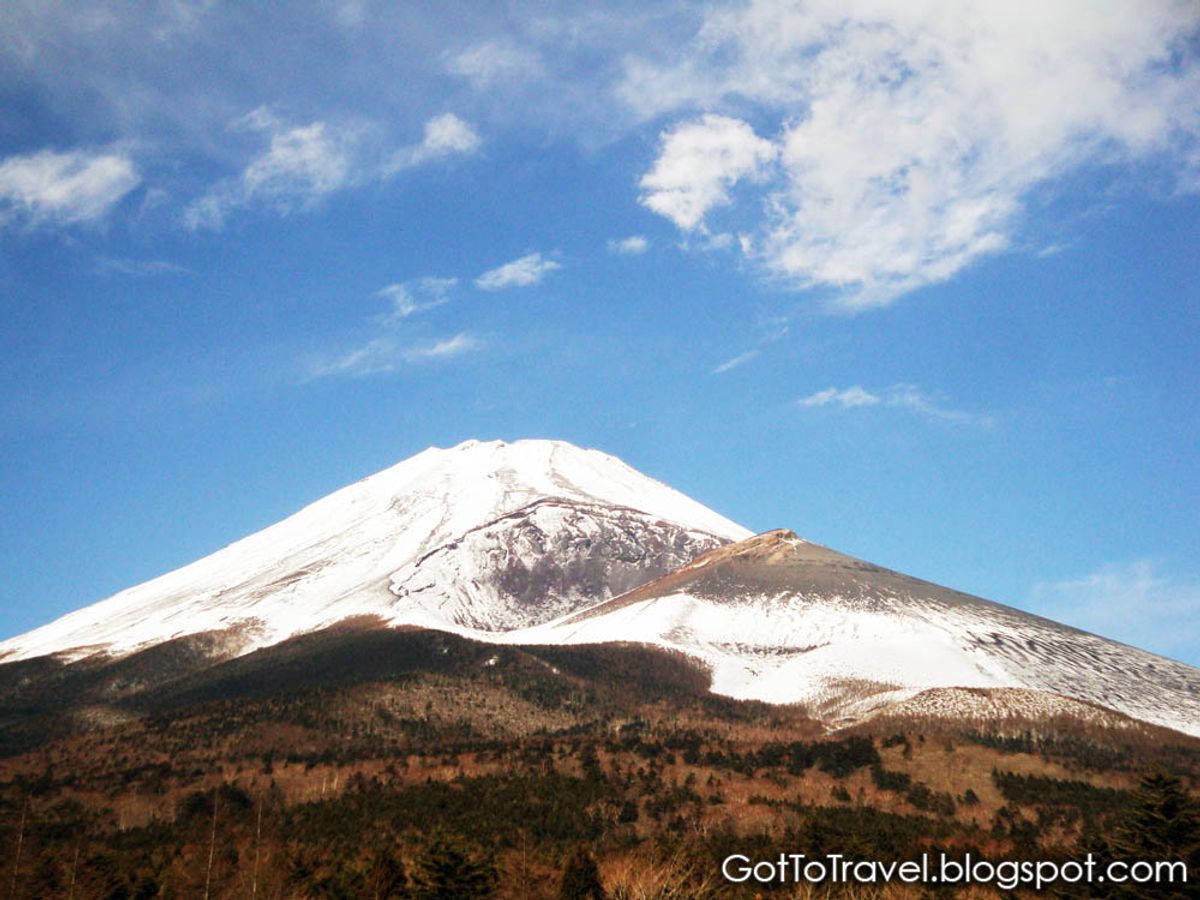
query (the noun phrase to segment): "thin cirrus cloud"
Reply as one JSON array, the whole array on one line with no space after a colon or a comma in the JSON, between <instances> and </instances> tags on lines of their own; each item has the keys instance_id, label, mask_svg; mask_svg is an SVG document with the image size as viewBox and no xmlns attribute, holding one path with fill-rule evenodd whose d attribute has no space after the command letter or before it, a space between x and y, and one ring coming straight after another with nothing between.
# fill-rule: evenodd
<instances>
[{"instance_id":1,"label":"thin cirrus cloud","mask_svg":"<svg viewBox=\"0 0 1200 900\"><path fill-rule=\"evenodd\" d=\"M405 282L388 285L377 292L377 296L387 299L391 304L391 310L384 318L388 321L399 321L418 313L444 305L449 302L449 293L458 283L458 279L453 277L424 277Z\"/></svg>"},{"instance_id":2,"label":"thin cirrus cloud","mask_svg":"<svg viewBox=\"0 0 1200 900\"><path fill-rule=\"evenodd\" d=\"M1032 610L1086 630L1108 636L1119 635L1122 641L1177 658L1195 655L1194 636L1200 628L1200 579L1168 571L1158 559L1139 559L1104 565L1085 575L1036 584L1031 591L1029 605Z\"/></svg>"},{"instance_id":3,"label":"thin cirrus cloud","mask_svg":"<svg viewBox=\"0 0 1200 900\"><path fill-rule=\"evenodd\" d=\"M374 294L389 302L389 312L368 320L377 334L358 347L332 359L321 359L310 365L307 374L309 380L335 376L358 377L394 372L403 367L458 356L480 348L482 344L477 338L465 332L419 344L401 340L400 331L405 322L413 316L449 303L451 293L458 284L458 278L428 276L388 285Z\"/></svg>"},{"instance_id":4,"label":"thin cirrus cloud","mask_svg":"<svg viewBox=\"0 0 1200 900\"><path fill-rule=\"evenodd\" d=\"M909 411L928 419L937 420L981 427L990 427L995 424L991 416L973 413L944 406L911 383L898 383L879 393L874 393L856 385L845 388L831 387L811 394L796 401L797 405L804 408L814 408L832 406L847 410L882 406Z\"/></svg>"},{"instance_id":5,"label":"thin cirrus cloud","mask_svg":"<svg viewBox=\"0 0 1200 900\"><path fill-rule=\"evenodd\" d=\"M288 126L266 108L260 108L231 125L267 135L268 145L243 170L238 177L221 181L206 194L189 204L184 213L184 222L191 228L219 229L234 209L259 205L283 215L312 205L323 196L346 187L363 175L356 165L355 134L322 122L315 122L301 126Z\"/></svg>"},{"instance_id":6,"label":"thin cirrus cloud","mask_svg":"<svg viewBox=\"0 0 1200 900\"><path fill-rule=\"evenodd\" d=\"M391 337L376 337L350 352L344 355L329 361L319 362L311 366L309 374L311 378L321 378L335 376L348 376L352 377L391 372L397 368L401 358L398 352L396 341Z\"/></svg>"},{"instance_id":7,"label":"thin cirrus cloud","mask_svg":"<svg viewBox=\"0 0 1200 900\"><path fill-rule=\"evenodd\" d=\"M141 183L141 178L132 160L123 153L78 150L65 152L43 150L32 154L11 156L0 162L0 224L18 220L33 224L67 224L98 220Z\"/></svg>"},{"instance_id":8,"label":"thin cirrus cloud","mask_svg":"<svg viewBox=\"0 0 1200 900\"><path fill-rule=\"evenodd\" d=\"M475 285L482 290L493 291L514 287L525 287L535 285L541 282L547 274L561 268L560 264L553 260L545 258L540 252L534 252L485 272L476 279Z\"/></svg>"},{"instance_id":9,"label":"thin cirrus cloud","mask_svg":"<svg viewBox=\"0 0 1200 900\"><path fill-rule=\"evenodd\" d=\"M880 397L865 390L859 386L853 386L845 389L830 388L816 392L797 401L801 407L818 407L830 405L836 405L847 410L858 407L878 405L881 401Z\"/></svg>"},{"instance_id":10,"label":"thin cirrus cloud","mask_svg":"<svg viewBox=\"0 0 1200 900\"><path fill-rule=\"evenodd\" d=\"M645 253L650 247L648 239L641 235L632 235L622 239L610 239L606 245L609 252L618 255L640 255Z\"/></svg>"},{"instance_id":11,"label":"thin cirrus cloud","mask_svg":"<svg viewBox=\"0 0 1200 900\"><path fill-rule=\"evenodd\" d=\"M405 351L405 359L410 362L417 362L442 359L461 355L468 352L476 350L481 346L481 342L476 338L466 333L460 333L449 338L438 340L428 344L412 347Z\"/></svg>"},{"instance_id":12,"label":"thin cirrus cloud","mask_svg":"<svg viewBox=\"0 0 1200 900\"><path fill-rule=\"evenodd\" d=\"M451 73L465 79L478 89L487 88L503 82L519 81L537 77L543 73L543 66L537 51L519 47L510 40L486 40L448 57L446 61L446 69Z\"/></svg>"},{"instance_id":13,"label":"thin cirrus cloud","mask_svg":"<svg viewBox=\"0 0 1200 900\"><path fill-rule=\"evenodd\" d=\"M1087 0L999 4L984 0L950 4L811 3L803 5L758 1L707 12L693 42L662 62L630 57L617 94L644 119L677 113L688 116L665 129L657 157L641 180L641 203L685 231L704 229L722 206L737 208L741 248L770 274L795 287L833 289L841 306L853 310L889 304L908 291L951 278L970 264L1010 246L1034 192L1049 181L1097 164L1157 162L1168 170L1183 190L1200 188L1200 120L1193 101L1200 86L1200 61L1185 48L1200 28L1200 6L1168 0L1109 3L1101 16ZM733 116L689 112L744 107L754 106L756 127Z\"/></svg>"},{"instance_id":14,"label":"thin cirrus cloud","mask_svg":"<svg viewBox=\"0 0 1200 900\"><path fill-rule=\"evenodd\" d=\"M373 338L354 350L330 361L319 362L311 366L308 374L310 379L333 377L359 377L391 373L407 366L448 359L466 354L482 347L482 342L466 332L420 344L405 345L394 335L386 335Z\"/></svg>"},{"instance_id":15,"label":"thin cirrus cloud","mask_svg":"<svg viewBox=\"0 0 1200 900\"><path fill-rule=\"evenodd\" d=\"M400 171L458 155L476 154L482 142L477 133L465 122L449 113L427 121L421 142L394 152L380 163L364 128L353 126L338 126L321 120L297 127L284 122L265 106L234 122L230 127L265 134L269 145L253 158L237 177L224 179L186 208L183 221L192 229L220 229L231 212L244 207L263 207L283 215L312 206L327 194L386 178Z\"/></svg>"},{"instance_id":16,"label":"thin cirrus cloud","mask_svg":"<svg viewBox=\"0 0 1200 900\"><path fill-rule=\"evenodd\" d=\"M713 374L723 374L741 366L753 360L758 357L761 351L756 348L742 353L728 359L716 366L713 370Z\"/></svg>"}]
</instances>

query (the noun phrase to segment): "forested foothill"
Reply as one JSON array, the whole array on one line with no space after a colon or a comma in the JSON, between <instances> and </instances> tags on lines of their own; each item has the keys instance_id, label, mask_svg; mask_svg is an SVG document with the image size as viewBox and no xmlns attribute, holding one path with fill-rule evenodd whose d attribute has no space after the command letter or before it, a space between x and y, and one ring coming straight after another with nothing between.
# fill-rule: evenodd
<instances>
[{"instance_id":1,"label":"forested foothill","mask_svg":"<svg viewBox=\"0 0 1200 900\"><path fill-rule=\"evenodd\" d=\"M725 884L719 862L733 852L757 858L790 851L890 861L938 849L991 860L1070 859L1090 851L1104 858L1197 859L1200 741L1162 729L1103 729L1083 723L1006 722L998 728L930 719L864 724L832 734L798 708L729 700L709 693L706 672L680 656L633 646L554 648L493 647L442 634L354 629L306 639L171 678L129 659L121 665L153 683L123 698L109 670L93 664L86 683L106 683L107 697L72 687L69 666L53 688L21 689L8 669L0 739L0 887L12 898L418 898L451 897L598 898L808 896L802 890ZM923 896L920 889L891 886L862 896ZM973 887L960 896L995 896Z\"/></svg>"}]
</instances>

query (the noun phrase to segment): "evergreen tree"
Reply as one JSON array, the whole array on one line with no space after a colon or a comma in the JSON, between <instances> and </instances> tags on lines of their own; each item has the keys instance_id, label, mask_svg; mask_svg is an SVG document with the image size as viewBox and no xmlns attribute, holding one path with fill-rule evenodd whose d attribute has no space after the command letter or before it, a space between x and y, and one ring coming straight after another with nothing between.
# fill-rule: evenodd
<instances>
[{"instance_id":1,"label":"evergreen tree","mask_svg":"<svg viewBox=\"0 0 1200 900\"><path fill-rule=\"evenodd\" d=\"M497 879L497 870L490 860L474 860L461 840L447 834L438 834L430 843L414 874L412 896L417 900L474 900L493 896Z\"/></svg>"},{"instance_id":2,"label":"evergreen tree","mask_svg":"<svg viewBox=\"0 0 1200 900\"><path fill-rule=\"evenodd\" d=\"M562 881L559 896L560 900L606 900L606 894L600 879L597 865L594 859L583 845L578 845L568 859Z\"/></svg>"},{"instance_id":3,"label":"evergreen tree","mask_svg":"<svg viewBox=\"0 0 1200 900\"><path fill-rule=\"evenodd\" d=\"M1150 863L1183 861L1188 867L1188 884L1123 884L1116 894L1121 897L1136 898L1186 897L1193 895L1200 859L1200 819L1195 801L1186 793L1179 778L1161 771L1152 771L1142 777L1134 797L1134 809L1117 833L1113 842L1115 856L1128 862L1145 861Z\"/></svg>"},{"instance_id":4,"label":"evergreen tree","mask_svg":"<svg viewBox=\"0 0 1200 900\"><path fill-rule=\"evenodd\" d=\"M1160 771L1153 771L1143 776L1134 797L1135 806L1129 818L1119 831L1116 842L1117 850L1125 856L1150 860L1157 859L1183 859L1193 864L1200 840L1200 820L1195 803L1185 791L1179 778Z\"/></svg>"},{"instance_id":5,"label":"evergreen tree","mask_svg":"<svg viewBox=\"0 0 1200 900\"><path fill-rule=\"evenodd\" d=\"M1200 813L1195 802L1185 791L1179 778L1160 771L1153 771L1143 776L1135 793L1133 807L1110 840L1095 834L1086 836L1077 849L1080 855L1093 854L1100 872L1114 859L1130 864L1137 862L1184 862L1188 868L1187 883L1137 884L1132 882L1083 885L1059 889L1060 895L1117 898L1124 900L1139 900L1153 898L1184 898L1193 896L1200 863Z\"/></svg>"}]
</instances>

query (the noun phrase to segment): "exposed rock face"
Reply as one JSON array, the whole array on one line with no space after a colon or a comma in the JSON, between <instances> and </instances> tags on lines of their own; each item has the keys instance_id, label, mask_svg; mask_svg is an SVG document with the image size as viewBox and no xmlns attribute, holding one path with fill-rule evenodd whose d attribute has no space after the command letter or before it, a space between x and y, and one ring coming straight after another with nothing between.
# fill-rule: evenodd
<instances>
[{"instance_id":1,"label":"exposed rock face","mask_svg":"<svg viewBox=\"0 0 1200 900\"><path fill-rule=\"evenodd\" d=\"M396 572L390 580L397 614L418 608L460 626L488 631L502 631L538 624L608 599L654 579L725 543L726 539L625 507L545 498L462 534L457 540L433 550Z\"/></svg>"}]
</instances>

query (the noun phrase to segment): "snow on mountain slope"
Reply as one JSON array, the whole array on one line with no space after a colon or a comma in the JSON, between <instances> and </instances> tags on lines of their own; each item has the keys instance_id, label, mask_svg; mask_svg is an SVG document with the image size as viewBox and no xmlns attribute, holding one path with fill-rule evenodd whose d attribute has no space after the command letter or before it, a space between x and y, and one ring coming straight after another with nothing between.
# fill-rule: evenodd
<instances>
[{"instance_id":1,"label":"snow on mountain slope","mask_svg":"<svg viewBox=\"0 0 1200 900\"><path fill-rule=\"evenodd\" d=\"M646 643L679 650L708 664L717 693L778 703L802 703L832 726L884 715L982 715L1008 705L1078 716L1085 703L1200 736L1200 673L1197 669L1032 615L874 566L777 530L753 538L748 531L608 455L553 441L468 442L447 451L434 448L325 497L292 516L196 562L0 644L0 663L50 654L76 660L97 652L119 655L187 636L203 657L236 655L355 617L449 631L472 638L510 644Z\"/></svg>"},{"instance_id":2,"label":"snow on mountain slope","mask_svg":"<svg viewBox=\"0 0 1200 900\"><path fill-rule=\"evenodd\" d=\"M779 703L805 703L828 722L840 724L863 719L933 688L1024 688L1098 704L1143 720L1200 736L1200 670L1027 613L902 575L801 540L789 531L775 531L714 550L672 574L606 602L537 627L503 635L504 642L566 644L637 641L674 649L702 659L712 670L713 690L730 696Z\"/></svg>"},{"instance_id":3,"label":"snow on mountain slope","mask_svg":"<svg viewBox=\"0 0 1200 900\"><path fill-rule=\"evenodd\" d=\"M471 629L501 631L541 622L623 592L665 574L720 543L709 535L626 507L543 498L475 529L398 569L390 578L390 589L411 617L418 609L438 620Z\"/></svg>"},{"instance_id":4,"label":"snow on mountain slope","mask_svg":"<svg viewBox=\"0 0 1200 900\"><path fill-rule=\"evenodd\" d=\"M449 450L432 448L317 501L284 520L193 563L0 644L0 662L60 652L77 659L93 652L124 653L183 635L223 631L229 653L244 652L357 615L379 615L389 622L441 628L503 628L540 622L652 578L721 543L746 537L750 532L609 455L554 441L530 440L511 443L469 441ZM543 559L553 551L553 566Z\"/></svg>"}]
</instances>

